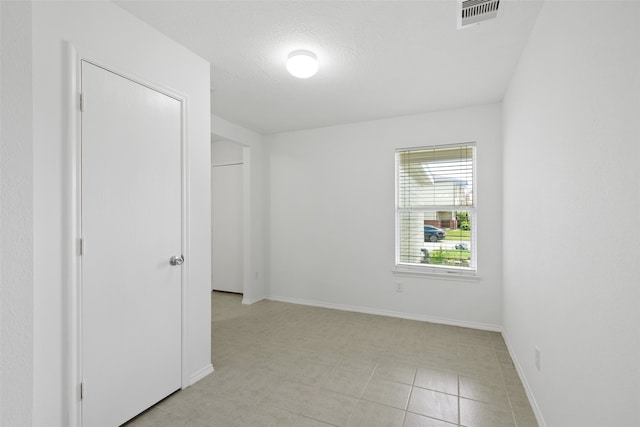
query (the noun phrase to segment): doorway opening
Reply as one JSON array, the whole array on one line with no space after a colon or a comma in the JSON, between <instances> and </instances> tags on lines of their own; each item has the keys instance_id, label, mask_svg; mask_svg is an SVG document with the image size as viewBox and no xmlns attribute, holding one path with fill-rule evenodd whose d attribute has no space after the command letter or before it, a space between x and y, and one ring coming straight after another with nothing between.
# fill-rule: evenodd
<instances>
[{"instance_id":1,"label":"doorway opening","mask_svg":"<svg viewBox=\"0 0 640 427\"><path fill-rule=\"evenodd\" d=\"M211 290L244 294L245 271L245 253L248 248L245 222L245 196L247 163L246 146L225 139L213 139L211 145L211 237L212 265Z\"/></svg>"}]
</instances>

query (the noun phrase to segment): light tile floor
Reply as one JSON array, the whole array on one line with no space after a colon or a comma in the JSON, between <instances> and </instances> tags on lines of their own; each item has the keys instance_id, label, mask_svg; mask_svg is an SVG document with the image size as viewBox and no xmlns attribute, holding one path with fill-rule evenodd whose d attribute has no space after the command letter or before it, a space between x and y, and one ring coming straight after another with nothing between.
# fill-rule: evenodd
<instances>
[{"instance_id":1,"label":"light tile floor","mask_svg":"<svg viewBox=\"0 0 640 427\"><path fill-rule=\"evenodd\" d=\"M241 295L213 292L212 297L212 347L215 372L187 389L177 392L128 423L127 427L195 427L274 426L311 427L330 426L465 427L537 426L535 417L501 335L497 333L437 324L268 301L263 301L249 306L241 304Z\"/></svg>"}]
</instances>

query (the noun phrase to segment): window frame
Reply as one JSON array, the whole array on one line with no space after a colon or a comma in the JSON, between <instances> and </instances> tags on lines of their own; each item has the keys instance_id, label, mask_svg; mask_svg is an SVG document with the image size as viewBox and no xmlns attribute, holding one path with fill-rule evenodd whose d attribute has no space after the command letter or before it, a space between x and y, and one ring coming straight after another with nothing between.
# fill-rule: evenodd
<instances>
[{"instance_id":1,"label":"window frame","mask_svg":"<svg viewBox=\"0 0 640 427\"><path fill-rule=\"evenodd\" d=\"M432 276L442 278L465 279L479 279L478 272L478 242L477 238L478 222L478 200L477 195L478 191L477 154L477 142L470 142L447 144L438 144L423 146L399 148L395 149L394 162L395 192L394 203L395 251L394 274L413 276ZM472 147L472 206L464 206L436 205L432 207L416 207L400 208L400 181L399 170L401 154L411 151L416 151L438 149L456 148L459 147ZM437 212L440 211L464 211L469 213L472 226L470 238L471 252L470 267L463 267L444 265L407 263L400 261L400 214L406 212Z\"/></svg>"}]
</instances>

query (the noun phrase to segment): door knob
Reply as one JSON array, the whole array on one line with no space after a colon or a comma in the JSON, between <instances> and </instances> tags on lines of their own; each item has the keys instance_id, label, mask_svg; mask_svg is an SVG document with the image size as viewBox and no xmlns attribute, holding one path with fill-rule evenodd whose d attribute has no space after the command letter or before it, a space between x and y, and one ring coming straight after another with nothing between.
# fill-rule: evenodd
<instances>
[{"instance_id":1,"label":"door knob","mask_svg":"<svg viewBox=\"0 0 640 427\"><path fill-rule=\"evenodd\" d=\"M170 264L174 266L178 265L182 265L184 261L184 257L181 255L179 256L172 256L170 259Z\"/></svg>"}]
</instances>

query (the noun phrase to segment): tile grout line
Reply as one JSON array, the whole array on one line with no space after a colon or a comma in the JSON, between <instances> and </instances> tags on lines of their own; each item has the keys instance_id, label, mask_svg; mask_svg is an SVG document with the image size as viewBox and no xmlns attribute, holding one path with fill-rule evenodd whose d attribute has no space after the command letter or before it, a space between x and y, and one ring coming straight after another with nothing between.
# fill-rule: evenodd
<instances>
[{"instance_id":1,"label":"tile grout line","mask_svg":"<svg viewBox=\"0 0 640 427\"><path fill-rule=\"evenodd\" d=\"M409 412L409 407L413 393L414 390L416 377L417 377L418 367L415 367L409 395L407 402L407 406L405 412L403 423L403 427L406 421L407 415Z\"/></svg>"},{"instance_id":2,"label":"tile grout line","mask_svg":"<svg viewBox=\"0 0 640 427\"><path fill-rule=\"evenodd\" d=\"M458 372L457 377L457 382L458 390L457 394L458 410L458 426L462 426L461 413L461 392L460 379L460 375Z\"/></svg>"},{"instance_id":3,"label":"tile grout line","mask_svg":"<svg viewBox=\"0 0 640 427\"><path fill-rule=\"evenodd\" d=\"M464 426L461 419L461 405L463 397L474 409L476 402L484 405L507 404L512 416L503 418L510 425L517 424L514 402L521 406L519 390L514 387L513 401L507 389L507 398L494 402L493 398L503 393L476 396L472 399L461 395L462 371L468 379L501 384L501 388L507 388L507 379L512 380L511 368L499 342L486 341L493 338L475 334L465 328L418 330L413 322L380 323L382 329L368 317L354 316L327 316L323 310L288 310L286 317L283 313L284 304L276 309L265 302L259 312L244 309L241 315L234 316L235 310L226 310L226 299L222 309L214 310L219 318L212 322L212 328L219 332L211 339L221 357L215 372L219 375L236 368L252 374L247 380L268 371L279 380L295 383L322 392L326 391L333 395L349 397L351 402L343 401L340 421L334 416L327 418L324 410L307 413L294 403L299 399L293 394L289 398L272 400L267 405L300 417L299 422L315 420L327 426L360 420L362 415L375 416L369 403L396 410L394 419L404 424L413 421L414 415L408 417L409 412L421 417L434 417L409 410L410 401L414 398L418 375L421 368L456 375L457 390L456 394L458 422L450 425ZM340 392L324 389L317 373L322 371L324 376L336 369L341 358L352 359L356 364L350 366L359 372L364 367L374 365L368 376L359 375L356 383L365 384L360 391L348 385ZM375 390L386 393L386 385L375 386L369 395L367 389L380 379L410 386L403 414L398 412L400 405L395 406L371 401L366 397L396 404L397 399L390 400ZM385 377L384 366L389 363L413 367L412 380L405 382L396 378L408 379L405 371L389 371L390 377ZM159 407L164 412L180 416L183 412L179 406ZM291 316L301 318L296 330L288 326L286 322ZM224 389L236 383L232 375L223 382L214 381ZM188 394L194 401L208 404L201 392ZM317 351L319 357L312 356L303 363L295 364L296 359L307 357L309 351ZM490 360L498 363L499 371L494 373L487 364ZM268 359L268 365L256 364L256 358ZM187 416L199 426L204 420ZM448 394L433 387L424 389L439 393ZM307 369L308 373L298 376L299 369ZM426 380L431 384L432 380L427 372ZM324 360L332 361L320 368ZM528 419L524 417L520 425L526 424ZM227 324L226 320L234 320L234 325ZM395 329L402 329L402 334L395 333ZM304 405L314 405L312 399ZM247 340L251 341L251 348L247 347ZM257 408L256 416L263 416ZM202 386L194 385L194 391Z\"/></svg>"}]
</instances>

